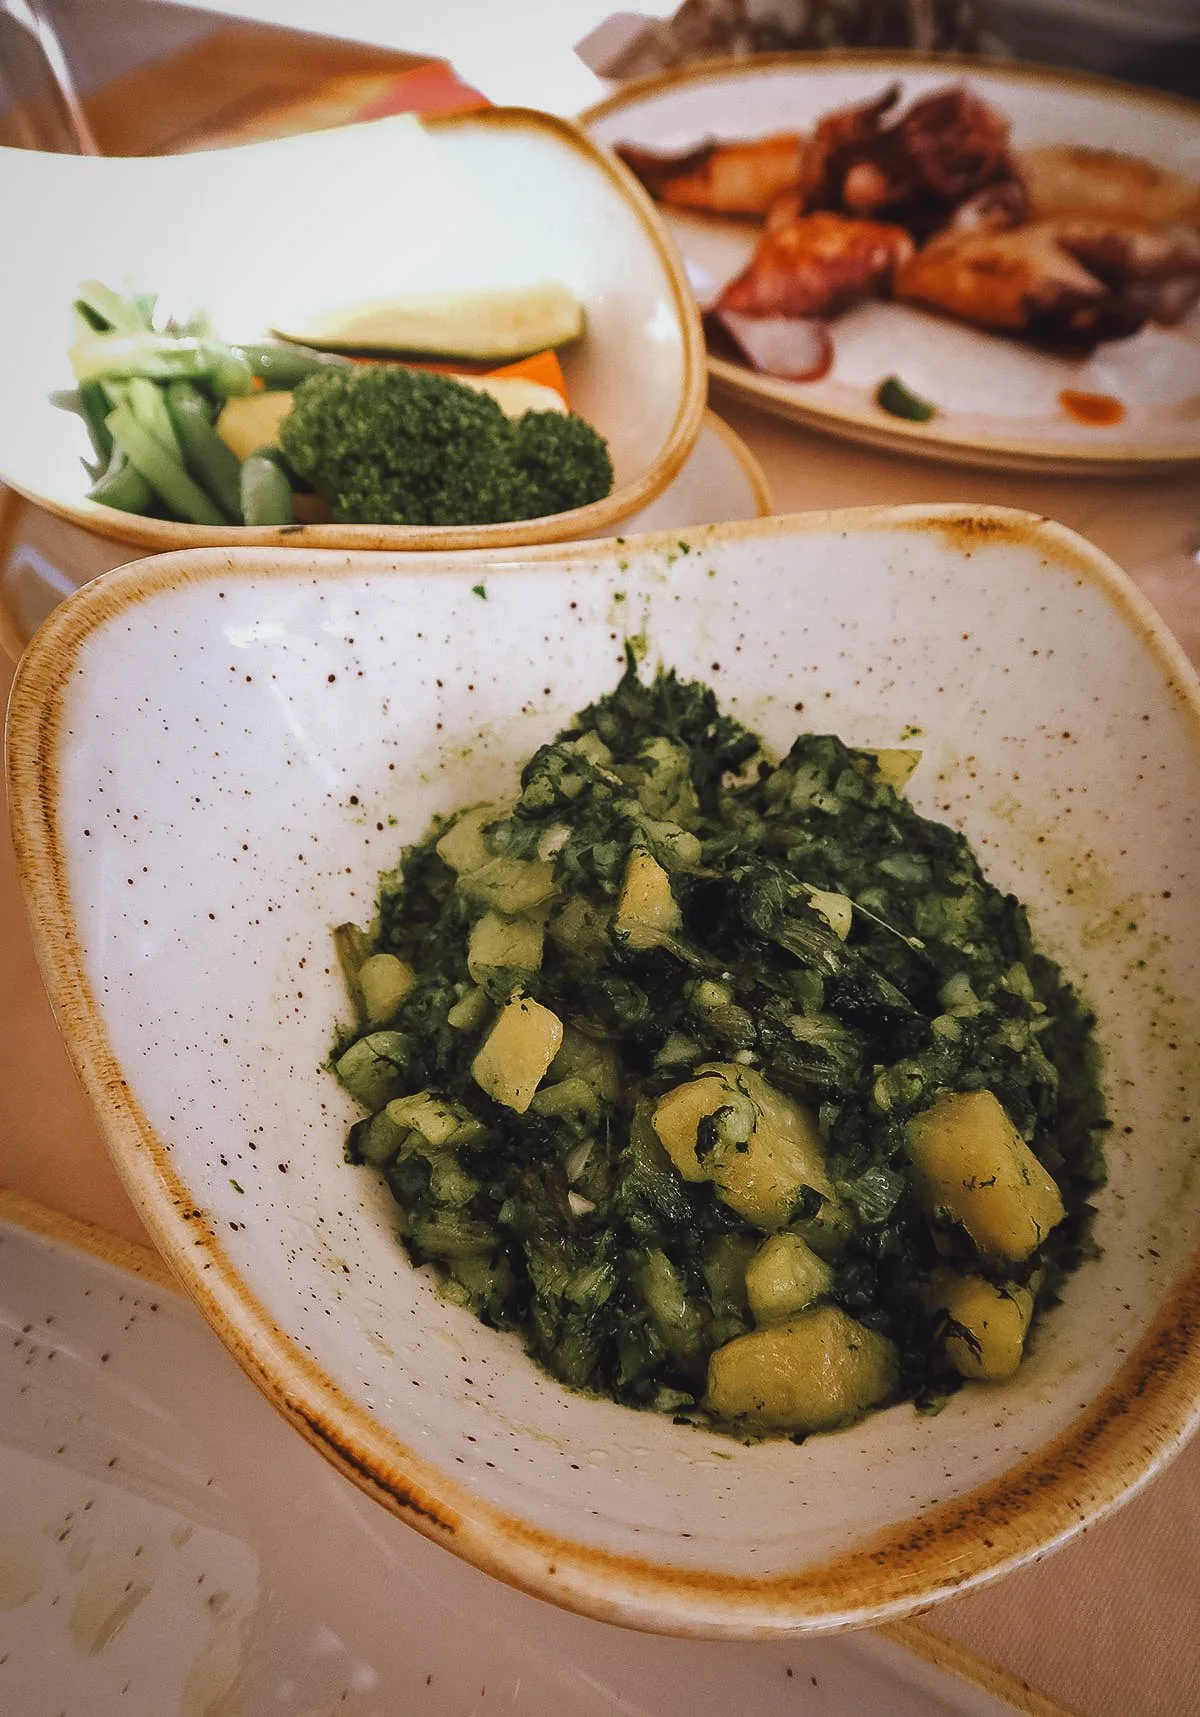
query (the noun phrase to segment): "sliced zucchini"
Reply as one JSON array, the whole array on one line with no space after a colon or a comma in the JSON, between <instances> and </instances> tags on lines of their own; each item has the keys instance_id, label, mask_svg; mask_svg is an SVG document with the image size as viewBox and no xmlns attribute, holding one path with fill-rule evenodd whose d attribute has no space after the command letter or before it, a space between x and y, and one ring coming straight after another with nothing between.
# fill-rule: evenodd
<instances>
[{"instance_id":1,"label":"sliced zucchini","mask_svg":"<svg viewBox=\"0 0 1200 1717\"><path fill-rule=\"evenodd\" d=\"M452 374L449 379L493 397L507 417L518 418L528 411L567 413L568 408L563 396L556 389L520 376L503 376Z\"/></svg>"},{"instance_id":2,"label":"sliced zucchini","mask_svg":"<svg viewBox=\"0 0 1200 1717\"><path fill-rule=\"evenodd\" d=\"M302 319L273 333L316 349L406 353L488 360L514 359L565 344L581 336L584 325L583 307L575 294L562 284L546 280L526 286L426 293L357 304Z\"/></svg>"}]
</instances>

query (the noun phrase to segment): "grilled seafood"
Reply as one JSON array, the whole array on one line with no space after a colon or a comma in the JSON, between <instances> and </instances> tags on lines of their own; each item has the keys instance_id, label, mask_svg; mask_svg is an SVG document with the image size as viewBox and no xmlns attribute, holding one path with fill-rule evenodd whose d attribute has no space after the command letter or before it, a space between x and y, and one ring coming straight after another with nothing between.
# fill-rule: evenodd
<instances>
[{"instance_id":1,"label":"grilled seafood","mask_svg":"<svg viewBox=\"0 0 1200 1717\"><path fill-rule=\"evenodd\" d=\"M957 86L922 97L891 123L885 123L899 99L899 85L893 85L872 103L830 114L818 122L814 142L823 159L822 176L810 195L809 207L838 209L849 215L898 221L919 239L947 224L962 203L993 187L1004 186L1008 205L1019 220L1024 213L1022 187L1008 149L1008 120L966 89Z\"/></svg>"},{"instance_id":2,"label":"grilled seafood","mask_svg":"<svg viewBox=\"0 0 1200 1717\"><path fill-rule=\"evenodd\" d=\"M1025 335L1068 349L1085 350L1104 339L1123 337L1142 325L1146 312L1106 286L1062 245L1054 223L1034 223L1007 232L950 234L933 239L896 273L895 298L939 311L982 328Z\"/></svg>"},{"instance_id":3,"label":"grilled seafood","mask_svg":"<svg viewBox=\"0 0 1200 1717\"><path fill-rule=\"evenodd\" d=\"M744 315L798 317L833 316L889 288L895 272L912 258L915 247L910 235L900 226L850 218L824 211L800 216L768 229L746 269L723 289L716 308Z\"/></svg>"},{"instance_id":4,"label":"grilled seafood","mask_svg":"<svg viewBox=\"0 0 1200 1717\"><path fill-rule=\"evenodd\" d=\"M1131 307L1140 306L1145 317L1165 326L1179 323L1200 297L1200 230L1184 225L1156 225L1144 220L1121 219L1107 215L1067 214L1052 222L1059 244Z\"/></svg>"},{"instance_id":5,"label":"grilled seafood","mask_svg":"<svg viewBox=\"0 0 1200 1717\"><path fill-rule=\"evenodd\" d=\"M818 209L869 218L887 216L920 236L946 223L960 203L990 187L1003 185L1019 219L1024 210L1020 181L1008 152L1008 121L967 90L957 86L925 96L888 124L888 119L900 98L896 83L871 102L837 110L821 118L811 139L793 131L756 140L710 141L683 153L663 153L623 144L615 151L659 202L723 216L764 216L781 195L794 199L801 213Z\"/></svg>"},{"instance_id":6,"label":"grilled seafood","mask_svg":"<svg viewBox=\"0 0 1200 1717\"><path fill-rule=\"evenodd\" d=\"M1132 156L1087 146L1058 145L1015 153L1008 119L962 84L936 89L902 108L898 82L870 100L824 114L807 137L795 130L754 141L712 142L674 157L626 146L618 151L660 201L700 212L757 217L762 229L754 255L708 309L709 334L732 342L754 367L804 380L825 372L831 352L816 325L874 297L893 297L983 328L1079 354L1138 331L1148 321L1174 326L1200 301L1200 185ZM789 336L788 319L804 324Z\"/></svg>"},{"instance_id":7,"label":"grilled seafood","mask_svg":"<svg viewBox=\"0 0 1200 1717\"><path fill-rule=\"evenodd\" d=\"M797 193L811 177L815 166L811 142L797 133L784 133L758 140L723 143L711 141L682 154L664 154L631 146L618 146L616 152L656 200L668 205L713 214L763 217L780 193Z\"/></svg>"},{"instance_id":8,"label":"grilled seafood","mask_svg":"<svg viewBox=\"0 0 1200 1717\"><path fill-rule=\"evenodd\" d=\"M1182 175L1159 168L1148 161L1115 151L1080 145L1054 145L1021 152L1017 162L1027 190L1031 218L1044 219L1066 214L1085 214L1153 224L1183 223L1200 229L1200 185Z\"/></svg>"}]
</instances>

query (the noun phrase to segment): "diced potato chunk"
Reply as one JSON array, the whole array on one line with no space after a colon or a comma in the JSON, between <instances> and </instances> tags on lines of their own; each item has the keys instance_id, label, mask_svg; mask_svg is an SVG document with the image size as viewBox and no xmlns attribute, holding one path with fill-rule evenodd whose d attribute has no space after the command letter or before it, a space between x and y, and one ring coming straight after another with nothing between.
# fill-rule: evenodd
<instances>
[{"instance_id":1,"label":"diced potato chunk","mask_svg":"<svg viewBox=\"0 0 1200 1717\"><path fill-rule=\"evenodd\" d=\"M873 752L879 775L897 793L901 793L921 761L922 753L920 749L900 748L875 748Z\"/></svg>"},{"instance_id":2,"label":"diced potato chunk","mask_svg":"<svg viewBox=\"0 0 1200 1717\"><path fill-rule=\"evenodd\" d=\"M359 969L358 983L368 1024L377 1025L387 1021L417 981L413 968L405 961L390 953L378 953L367 958Z\"/></svg>"},{"instance_id":3,"label":"diced potato chunk","mask_svg":"<svg viewBox=\"0 0 1200 1717\"><path fill-rule=\"evenodd\" d=\"M885 1400L898 1386L897 1350L889 1340L859 1323L839 1307L827 1305L801 1314L788 1322L741 1336L717 1349L710 1355L706 1404L720 1419L741 1420L764 1429L806 1433L830 1429L845 1423Z\"/></svg>"},{"instance_id":4,"label":"diced potato chunk","mask_svg":"<svg viewBox=\"0 0 1200 1717\"><path fill-rule=\"evenodd\" d=\"M825 1166L823 1145L814 1120L806 1110L771 1087L757 1072L734 1063L711 1063L698 1068L694 1079L666 1094L654 1109L653 1125L669 1156L685 1180L713 1180L722 1199L754 1225L769 1232L788 1225L802 1190L807 1187L824 1196L831 1219L836 1197ZM697 1150L702 1120L719 1117L718 1136L707 1153Z\"/></svg>"},{"instance_id":5,"label":"diced potato chunk","mask_svg":"<svg viewBox=\"0 0 1200 1717\"><path fill-rule=\"evenodd\" d=\"M727 1071L736 1073L744 1070L717 1066L706 1068L703 1073L666 1093L655 1106L652 1119L654 1129L673 1164L684 1179L695 1183L713 1179L713 1164L710 1156L702 1160L698 1150L700 1122L724 1109L733 1113L726 1116L727 1130L737 1125L743 1139L749 1139L757 1117L747 1094L736 1090L725 1076Z\"/></svg>"},{"instance_id":6,"label":"diced potato chunk","mask_svg":"<svg viewBox=\"0 0 1200 1717\"><path fill-rule=\"evenodd\" d=\"M468 970L474 982L483 984L487 976L496 970L537 971L542 963L544 928L535 918L526 916L513 919L490 909L472 927L468 941Z\"/></svg>"},{"instance_id":7,"label":"diced potato chunk","mask_svg":"<svg viewBox=\"0 0 1200 1717\"><path fill-rule=\"evenodd\" d=\"M941 1213L960 1223L982 1254L1009 1263L1023 1262L1066 1214L1057 1184L1026 1144L993 1093L983 1091L946 1094L908 1123L907 1136L917 1192L930 1216Z\"/></svg>"},{"instance_id":8,"label":"diced potato chunk","mask_svg":"<svg viewBox=\"0 0 1200 1717\"><path fill-rule=\"evenodd\" d=\"M569 954L581 960L598 960L609 948L610 909L592 902L580 895L573 895L566 899L555 911L549 926L549 935Z\"/></svg>"},{"instance_id":9,"label":"diced potato chunk","mask_svg":"<svg viewBox=\"0 0 1200 1717\"><path fill-rule=\"evenodd\" d=\"M653 845L654 854L670 872L697 869L702 855L702 844L696 835L673 822L644 818L641 823L645 838Z\"/></svg>"},{"instance_id":10,"label":"diced potato chunk","mask_svg":"<svg viewBox=\"0 0 1200 1717\"><path fill-rule=\"evenodd\" d=\"M515 995L503 1008L472 1064L472 1074L477 1084L497 1102L519 1113L525 1112L562 1043L563 1025L554 1013L528 997Z\"/></svg>"},{"instance_id":11,"label":"diced potato chunk","mask_svg":"<svg viewBox=\"0 0 1200 1717\"><path fill-rule=\"evenodd\" d=\"M404 1092L408 1078L407 1069L411 1048L409 1039L402 1033L385 1030L373 1032L353 1042L336 1062L335 1072L342 1084L363 1107L373 1112Z\"/></svg>"},{"instance_id":12,"label":"diced potato chunk","mask_svg":"<svg viewBox=\"0 0 1200 1717\"><path fill-rule=\"evenodd\" d=\"M766 1240L749 1262L745 1278L748 1304L756 1324L764 1326L789 1320L831 1289L834 1273L829 1264L815 1253L799 1235L784 1232L775 1234Z\"/></svg>"},{"instance_id":13,"label":"diced potato chunk","mask_svg":"<svg viewBox=\"0 0 1200 1717\"><path fill-rule=\"evenodd\" d=\"M446 1016L446 1023L453 1029L464 1033L473 1031L482 1026L490 1011L492 1001L482 988L472 988L449 1009Z\"/></svg>"},{"instance_id":14,"label":"diced potato chunk","mask_svg":"<svg viewBox=\"0 0 1200 1717\"><path fill-rule=\"evenodd\" d=\"M538 1114L546 1117L585 1116L589 1119L599 1119L599 1109L596 1091L585 1079L574 1076L543 1085L535 1094L531 1106Z\"/></svg>"},{"instance_id":15,"label":"diced potato chunk","mask_svg":"<svg viewBox=\"0 0 1200 1717\"><path fill-rule=\"evenodd\" d=\"M436 843L436 850L444 862L459 873L459 885L466 893L503 913L514 915L526 912L549 898L554 889L553 866L549 861L527 860L489 853L483 831L488 825L503 819L509 807L495 804L485 804L463 813Z\"/></svg>"},{"instance_id":16,"label":"diced potato chunk","mask_svg":"<svg viewBox=\"0 0 1200 1717\"><path fill-rule=\"evenodd\" d=\"M479 869L460 876L459 885L466 893L507 914L516 915L530 910L548 899L554 890L553 864L548 861L529 861L498 855Z\"/></svg>"},{"instance_id":17,"label":"diced potato chunk","mask_svg":"<svg viewBox=\"0 0 1200 1717\"><path fill-rule=\"evenodd\" d=\"M458 1143L481 1136L485 1130L466 1110L447 1097L429 1088L410 1096L393 1100L387 1106L385 1113L394 1126L417 1131L430 1145L439 1146L451 1141Z\"/></svg>"},{"instance_id":18,"label":"diced potato chunk","mask_svg":"<svg viewBox=\"0 0 1200 1717\"><path fill-rule=\"evenodd\" d=\"M660 1248L649 1247L635 1273L635 1279L653 1323L666 1348L682 1366L690 1370L689 1362L695 1354L702 1335L702 1315L696 1301L689 1297L681 1273Z\"/></svg>"},{"instance_id":19,"label":"diced potato chunk","mask_svg":"<svg viewBox=\"0 0 1200 1717\"><path fill-rule=\"evenodd\" d=\"M575 740L569 743L595 766L603 768L611 767L613 760L612 753L607 745L594 730L587 730Z\"/></svg>"},{"instance_id":20,"label":"diced potato chunk","mask_svg":"<svg viewBox=\"0 0 1200 1717\"><path fill-rule=\"evenodd\" d=\"M613 928L634 950L657 947L663 936L677 931L681 923L681 913L672 893L668 874L648 852L634 851L629 858Z\"/></svg>"},{"instance_id":21,"label":"diced potato chunk","mask_svg":"<svg viewBox=\"0 0 1200 1717\"><path fill-rule=\"evenodd\" d=\"M637 757L637 765L643 773L635 788L641 804L650 817L686 825L695 818L698 808L697 796L691 777L691 759L687 748L663 735L655 735L642 742Z\"/></svg>"},{"instance_id":22,"label":"diced potato chunk","mask_svg":"<svg viewBox=\"0 0 1200 1717\"><path fill-rule=\"evenodd\" d=\"M277 444L281 422L291 413L294 402L292 392L283 390L268 390L230 398L222 408L215 424L216 433L240 460L244 460L260 448Z\"/></svg>"},{"instance_id":23,"label":"diced potato chunk","mask_svg":"<svg viewBox=\"0 0 1200 1717\"><path fill-rule=\"evenodd\" d=\"M566 1024L562 1044L550 1070L554 1079L580 1078L590 1085L598 1097L610 1102L619 1101L622 1087L620 1061L615 1045L610 1041L592 1037Z\"/></svg>"},{"instance_id":24,"label":"diced potato chunk","mask_svg":"<svg viewBox=\"0 0 1200 1717\"><path fill-rule=\"evenodd\" d=\"M1012 1376L1020 1365L1032 1315L1034 1296L1028 1287L1010 1283L1001 1288L978 1276L963 1277L948 1271L939 1273L933 1289L934 1303L944 1308L954 1322L970 1334L966 1337L952 1331L945 1340L946 1353L962 1376L972 1379L999 1380Z\"/></svg>"},{"instance_id":25,"label":"diced potato chunk","mask_svg":"<svg viewBox=\"0 0 1200 1717\"><path fill-rule=\"evenodd\" d=\"M447 865L460 873L477 870L490 861L492 856L485 843L483 829L488 825L501 819L506 813L507 807L498 804L488 803L463 812L437 841L435 850Z\"/></svg>"}]
</instances>

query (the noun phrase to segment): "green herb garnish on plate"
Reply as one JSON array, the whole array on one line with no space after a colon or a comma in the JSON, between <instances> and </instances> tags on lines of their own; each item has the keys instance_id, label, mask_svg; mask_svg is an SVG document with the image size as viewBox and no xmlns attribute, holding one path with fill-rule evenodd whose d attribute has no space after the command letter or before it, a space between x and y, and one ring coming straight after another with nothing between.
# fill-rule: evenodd
<instances>
[{"instance_id":1,"label":"green herb garnish on plate","mask_svg":"<svg viewBox=\"0 0 1200 1717\"><path fill-rule=\"evenodd\" d=\"M876 403L889 414L914 422L927 422L937 415L937 407L913 392L897 377L893 375L881 382L876 393Z\"/></svg>"}]
</instances>

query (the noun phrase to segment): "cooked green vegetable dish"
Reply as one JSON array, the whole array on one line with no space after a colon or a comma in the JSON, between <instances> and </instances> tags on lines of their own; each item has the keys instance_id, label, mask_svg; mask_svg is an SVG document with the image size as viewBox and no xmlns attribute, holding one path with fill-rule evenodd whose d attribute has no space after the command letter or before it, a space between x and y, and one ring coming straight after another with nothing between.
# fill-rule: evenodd
<instances>
[{"instance_id":1,"label":"cooked green vegetable dish","mask_svg":"<svg viewBox=\"0 0 1200 1717\"><path fill-rule=\"evenodd\" d=\"M743 1433L820 1431L900 1399L933 1407L965 1379L1000 1380L1019 1366L1032 1319L1089 1251L1090 1195L1102 1183L1104 1115L1090 1017L1054 963L1035 950L1021 903L990 885L963 836L917 814L900 792L919 753L853 750L831 736L803 734L779 762L702 687L665 672L643 684L631 659L620 684L527 761L516 797L443 818L383 882L374 934L346 925L336 932L359 1021L335 1046L335 1073L368 1113L350 1129L347 1157L383 1172L400 1210L400 1234L414 1262L433 1265L445 1293L496 1328L519 1331L534 1359L570 1387Z\"/></svg>"}]
</instances>

